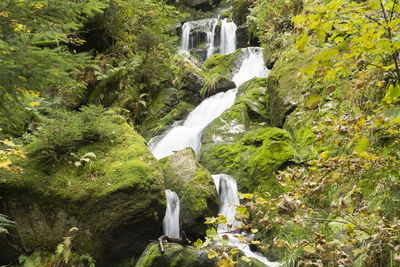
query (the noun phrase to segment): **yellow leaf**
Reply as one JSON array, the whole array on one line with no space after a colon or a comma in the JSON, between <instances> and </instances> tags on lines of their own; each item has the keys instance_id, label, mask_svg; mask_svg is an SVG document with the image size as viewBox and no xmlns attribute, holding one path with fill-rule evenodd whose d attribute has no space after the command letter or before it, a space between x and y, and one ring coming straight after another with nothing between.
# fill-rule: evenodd
<instances>
[{"instance_id":1,"label":"yellow leaf","mask_svg":"<svg viewBox=\"0 0 400 267\"><path fill-rule=\"evenodd\" d=\"M33 107L39 105L39 102L30 102L29 105Z\"/></svg>"},{"instance_id":2,"label":"yellow leaf","mask_svg":"<svg viewBox=\"0 0 400 267\"><path fill-rule=\"evenodd\" d=\"M324 160L328 159L330 154L330 151L324 151L326 152L322 152L319 156Z\"/></svg>"}]
</instances>

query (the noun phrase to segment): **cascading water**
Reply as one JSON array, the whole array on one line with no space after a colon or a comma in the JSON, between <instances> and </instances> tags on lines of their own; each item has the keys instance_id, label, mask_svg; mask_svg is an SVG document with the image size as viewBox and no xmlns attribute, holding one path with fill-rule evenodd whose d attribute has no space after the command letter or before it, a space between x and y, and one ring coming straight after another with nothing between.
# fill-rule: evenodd
<instances>
[{"instance_id":1,"label":"cascading water","mask_svg":"<svg viewBox=\"0 0 400 267\"><path fill-rule=\"evenodd\" d=\"M211 56L214 52L215 31L218 23L218 19L212 18L214 19L205 19L197 21L188 21L183 24L182 28L182 32L180 52L182 54L190 55L193 52L197 52L202 59L204 60ZM203 43L205 44L202 49L200 46ZM204 56L202 53L204 48Z\"/></svg>"},{"instance_id":2,"label":"cascading water","mask_svg":"<svg viewBox=\"0 0 400 267\"><path fill-rule=\"evenodd\" d=\"M217 19L213 19L212 28L211 33L210 31L207 35L207 41L208 45L207 52L207 58L208 58L212 55L213 55L215 47L214 48L215 36L215 31L218 21Z\"/></svg>"},{"instance_id":3,"label":"cascading water","mask_svg":"<svg viewBox=\"0 0 400 267\"><path fill-rule=\"evenodd\" d=\"M180 206L179 199L178 195L174 192L168 189L165 190L167 202L167 207L165 216L163 220L163 228L164 234L170 237L178 238L180 237L179 228L179 220Z\"/></svg>"},{"instance_id":4,"label":"cascading water","mask_svg":"<svg viewBox=\"0 0 400 267\"><path fill-rule=\"evenodd\" d=\"M163 138L154 138L148 142L149 147L155 157L159 159L167 156L173 154L173 151L178 151L187 147L192 147L196 154L199 152L201 145L201 135L204 128L227 109L233 105L236 96L237 88L228 91L219 93L206 99L189 114L187 119L181 124L179 124L169 130ZM262 50L259 48L248 48L244 50L244 59L241 68L234 76L232 80L234 81L237 87L254 77L266 77L267 73L263 63Z\"/></svg>"},{"instance_id":5,"label":"cascading water","mask_svg":"<svg viewBox=\"0 0 400 267\"><path fill-rule=\"evenodd\" d=\"M237 27L235 23L233 22L227 22L227 18L226 18L222 20L221 25L221 36L220 53L223 54L228 54L234 52L236 49L236 31Z\"/></svg>"},{"instance_id":6,"label":"cascading water","mask_svg":"<svg viewBox=\"0 0 400 267\"><path fill-rule=\"evenodd\" d=\"M202 62L213 55L215 51L218 51L218 45L215 45L217 37L216 39L215 32L220 21L221 23L220 34L219 38L220 42L219 53L224 54L228 54L234 52L236 49L236 31L237 27L234 22L228 22L227 18L220 20L218 15L218 18L198 20L199 21L188 21L183 24L181 42L180 53L188 55L197 54Z\"/></svg>"},{"instance_id":7,"label":"cascading water","mask_svg":"<svg viewBox=\"0 0 400 267\"><path fill-rule=\"evenodd\" d=\"M236 205L239 205L239 201L236 181L232 176L225 174L212 175L214 180L220 200L220 211L219 213L224 215L231 226L232 224L232 229L235 229L235 226L240 226L240 222L235 219L236 209ZM228 236L230 240L229 244L238 248L248 257L257 259L267 265L272 267L279 266L277 263L269 262L267 258L258 253L251 251L248 245L244 244L234 237L234 234L230 233L231 229L228 229L225 224L219 224L217 232L221 235L223 234Z\"/></svg>"},{"instance_id":8,"label":"cascading water","mask_svg":"<svg viewBox=\"0 0 400 267\"><path fill-rule=\"evenodd\" d=\"M182 37L180 53L190 55L190 39L191 23L186 22L182 27Z\"/></svg>"}]
</instances>

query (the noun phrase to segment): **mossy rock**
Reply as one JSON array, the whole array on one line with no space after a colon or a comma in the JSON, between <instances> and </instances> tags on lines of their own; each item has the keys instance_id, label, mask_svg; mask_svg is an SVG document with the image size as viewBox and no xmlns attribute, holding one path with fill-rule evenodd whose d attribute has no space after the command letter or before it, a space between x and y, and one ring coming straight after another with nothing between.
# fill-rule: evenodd
<instances>
[{"instance_id":1,"label":"mossy rock","mask_svg":"<svg viewBox=\"0 0 400 267\"><path fill-rule=\"evenodd\" d=\"M166 206L163 176L161 166L148 149L142 137L135 133L121 116L107 116L102 119L103 127L113 129L112 137L106 141L92 143L79 148L76 154L82 155L88 152L95 152L94 169L90 170L77 168L70 160L60 160L50 166L39 166L34 159L28 158L17 163L23 168L23 173L11 173L0 170L0 213L7 215L16 222L16 227L10 230L9 240L20 253L27 253L37 250L54 251L57 245L62 242L71 227L77 227L79 231L72 245L78 253L88 253L96 259L97 263L105 265L139 254L145 247L149 239L153 239L161 234L161 226ZM13 259L1 259L2 263Z\"/></svg>"},{"instance_id":2,"label":"mossy rock","mask_svg":"<svg viewBox=\"0 0 400 267\"><path fill-rule=\"evenodd\" d=\"M163 115L158 116L155 114L150 117L139 126L139 131L147 140L155 136L160 134L176 121L184 119L195 107L195 106L186 102L181 101L171 110Z\"/></svg>"},{"instance_id":3,"label":"mossy rock","mask_svg":"<svg viewBox=\"0 0 400 267\"><path fill-rule=\"evenodd\" d=\"M183 119L194 107L194 106L186 102L180 100L179 92L174 88L165 88L159 92L154 101L150 103L144 119L138 126L138 130L141 135L147 139L147 140L156 135L161 133L168 126L174 122L174 121Z\"/></svg>"},{"instance_id":4,"label":"mossy rock","mask_svg":"<svg viewBox=\"0 0 400 267\"><path fill-rule=\"evenodd\" d=\"M207 81L204 86L201 90L201 94L203 97L207 97L211 96L220 92L225 92L236 87L236 86L235 82L234 82L225 76L218 74L213 74L207 78Z\"/></svg>"},{"instance_id":5,"label":"mossy rock","mask_svg":"<svg viewBox=\"0 0 400 267\"><path fill-rule=\"evenodd\" d=\"M164 253L161 253L158 243L154 242L149 244L137 262L135 267L164 267L168 266L175 267L214 267L218 266L216 258L209 259L207 252L203 250L198 250L193 247L180 245L175 243L163 243L165 251ZM236 267L246 267L250 266L257 267L262 267L266 265L259 261L255 259L251 259L249 263L239 259ZM244 254L241 252L235 255L239 258Z\"/></svg>"},{"instance_id":6,"label":"mossy rock","mask_svg":"<svg viewBox=\"0 0 400 267\"><path fill-rule=\"evenodd\" d=\"M206 72L210 73L219 74L225 76L229 78L232 78L234 73L238 70L239 70L242 62L239 60L242 54L242 50L238 48L234 53L228 54L215 54L206 60L203 64L203 68L204 68Z\"/></svg>"},{"instance_id":7,"label":"mossy rock","mask_svg":"<svg viewBox=\"0 0 400 267\"><path fill-rule=\"evenodd\" d=\"M200 162L209 170L213 173L225 173L230 174L236 178L238 182L239 190L244 191L251 191L256 189L276 194L280 193L281 188L273 177L274 172L287 162L294 159L295 155L295 151L292 146L292 141L289 133L285 130L279 128L269 127L259 128L255 127L238 141L230 143L212 143L203 146L200 155Z\"/></svg>"},{"instance_id":8,"label":"mossy rock","mask_svg":"<svg viewBox=\"0 0 400 267\"><path fill-rule=\"evenodd\" d=\"M181 229L185 231L188 236L192 238L196 238L204 235L207 227L204 223L206 217L214 216L218 213L219 207L219 200L215 185L210 173L197 162L194 152L191 148L187 148L165 158L161 160L164 172L165 188L169 189L176 192L180 199L181 211L180 215Z\"/></svg>"},{"instance_id":9,"label":"mossy rock","mask_svg":"<svg viewBox=\"0 0 400 267\"><path fill-rule=\"evenodd\" d=\"M200 67L197 62L192 59L185 59L182 64L182 68L177 82L177 86L179 89L179 95L182 100L195 105L199 104L203 98L201 95L201 90L204 86L207 80L204 71Z\"/></svg>"},{"instance_id":10,"label":"mossy rock","mask_svg":"<svg viewBox=\"0 0 400 267\"><path fill-rule=\"evenodd\" d=\"M202 139L202 144L205 145L213 143L230 143L238 141L241 137L245 135L247 130L249 129L250 120L247 113L245 105L235 105L225 111L217 118L213 121L203 130Z\"/></svg>"},{"instance_id":11,"label":"mossy rock","mask_svg":"<svg viewBox=\"0 0 400 267\"><path fill-rule=\"evenodd\" d=\"M150 244L142 254L135 266L138 267L163 267L167 266L186 267L198 266L201 267L217 266L215 260L210 260L205 252L201 250L196 250L195 248L181 245L174 243L164 243L165 253L161 253L158 243L154 242Z\"/></svg>"},{"instance_id":12,"label":"mossy rock","mask_svg":"<svg viewBox=\"0 0 400 267\"><path fill-rule=\"evenodd\" d=\"M247 17L250 13L249 7L251 6L251 2L244 0L233 0L232 3L232 19L235 23L235 24L239 26L245 24L246 24Z\"/></svg>"},{"instance_id":13,"label":"mossy rock","mask_svg":"<svg viewBox=\"0 0 400 267\"><path fill-rule=\"evenodd\" d=\"M226 18L229 20L227 21L232 21L232 9L228 9L224 11L219 15L219 19L222 20Z\"/></svg>"}]
</instances>

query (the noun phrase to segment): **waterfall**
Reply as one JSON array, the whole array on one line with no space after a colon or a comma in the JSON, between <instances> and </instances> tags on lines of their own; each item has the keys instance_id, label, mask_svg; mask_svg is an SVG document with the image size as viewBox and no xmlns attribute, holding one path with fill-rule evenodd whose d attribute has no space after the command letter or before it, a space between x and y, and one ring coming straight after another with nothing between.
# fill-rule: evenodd
<instances>
[{"instance_id":1,"label":"waterfall","mask_svg":"<svg viewBox=\"0 0 400 267\"><path fill-rule=\"evenodd\" d=\"M218 23L218 19L212 18L214 19L205 19L197 21L188 21L183 24L182 29L181 45L180 50L180 54L184 54L189 55L194 52L198 52L203 61L204 60L211 56L214 52L215 31ZM202 47L199 46L204 43Z\"/></svg>"},{"instance_id":2,"label":"waterfall","mask_svg":"<svg viewBox=\"0 0 400 267\"><path fill-rule=\"evenodd\" d=\"M212 22L212 28L211 32L207 33L207 41L208 45L207 54L207 58L209 58L212 54L213 56L214 51L215 35L215 31L218 21L217 19L213 19Z\"/></svg>"},{"instance_id":3,"label":"waterfall","mask_svg":"<svg viewBox=\"0 0 400 267\"><path fill-rule=\"evenodd\" d=\"M190 55L190 45L189 47L190 41L190 40L191 22L186 22L182 27L182 39L180 53Z\"/></svg>"},{"instance_id":4,"label":"waterfall","mask_svg":"<svg viewBox=\"0 0 400 267\"><path fill-rule=\"evenodd\" d=\"M237 27L234 22L228 22L226 18L222 20L215 18L210 19L205 19L197 21L188 21L183 24L182 31L180 54L185 54L187 55L196 54L200 57L201 61L205 61L208 58L213 55L216 50L215 43L216 38L215 34L218 23L221 21L221 26L220 39L221 41L219 50L221 54L228 54L234 52L236 49L236 31Z\"/></svg>"},{"instance_id":5,"label":"waterfall","mask_svg":"<svg viewBox=\"0 0 400 267\"><path fill-rule=\"evenodd\" d=\"M159 159L167 156L173 154L173 151L178 151L187 147L192 147L196 154L200 151L201 143L201 137L203 129L216 118L220 116L224 111L233 105L236 96L237 88L228 91L219 93L208 98L202 101L200 105L195 108L188 116L184 122L173 127L161 138L157 137L150 140L148 144L150 149L155 157ZM232 80L234 81L237 87L254 77L266 77L267 74L264 65L262 54L262 50L259 48L248 48L244 50L244 57L245 57L239 70L234 76Z\"/></svg>"},{"instance_id":6,"label":"waterfall","mask_svg":"<svg viewBox=\"0 0 400 267\"><path fill-rule=\"evenodd\" d=\"M240 226L240 222L235 219L236 209L236 205L239 205L239 200L237 192L237 185L235 180L232 176L225 174L217 174L212 176L214 180L219 197L220 201L220 211L219 213L224 215L227 219L227 220L233 227ZM223 234L228 236L230 240L228 245L234 246L238 248L248 257L257 259L267 265L272 267L279 266L279 264L268 261L268 259L259 253L251 251L249 246L241 242L231 234L225 224L219 224L217 232L221 235Z\"/></svg>"},{"instance_id":7,"label":"waterfall","mask_svg":"<svg viewBox=\"0 0 400 267\"><path fill-rule=\"evenodd\" d=\"M234 52L236 49L236 31L237 27L235 23L233 22L227 22L227 18L226 18L222 20L221 25L221 38L220 53L223 54L228 54Z\"/></svg>"},{"instance_id":8,"label":"waterfall","mask_svg":"<svg viewBox=\"0 0 400 267\"><path fill-rule=\"evenodd\" d=\"M170 237L178 238L180 237L179 228L179 220L180 206L179 199L178 195L174 192L168 189L165 190L167 202L167 207L165 216L163 220L163 228L164 234Z\"/></svg>"}]
</instances>

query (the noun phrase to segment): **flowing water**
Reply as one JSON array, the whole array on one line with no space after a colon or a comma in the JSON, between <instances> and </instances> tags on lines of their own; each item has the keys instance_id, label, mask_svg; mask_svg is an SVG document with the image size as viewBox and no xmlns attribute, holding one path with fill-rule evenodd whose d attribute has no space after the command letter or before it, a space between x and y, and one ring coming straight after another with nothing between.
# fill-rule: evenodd
<instances>
[{"instance_id":1,"label":"flowing water","mask_svg":"<svg viewBox=\"0 0 400 267\"><path fill-rule=\"evenodd\" d=\"M232 79L235 83L237 87L226 92L222 92L212 96L204 100L190 113L185 121L175 122L170 129L161 136L157 136L149 141L149 148L157 159L160 159L187 147L192 147L196 154L200 151L202 131L209 124L226 110L234 104L238 87L254 77L267 77L267 71L264 66L262 52L261 48L247 48L242 50L243 56L241 66ZM189 21L184 24L182 28L182 39L180 53L190 55L197 52L203 62L219 49L215 44L216 37L215 34L219 19L207 19L198 21ZM235 218L236 210L236 205L239 205L236 182L234 178L225 174L212 175L220 198L220 213L224 215L233 227L241 225ZM176 193L166 189L167 205L167 209L163 224L164 234L173 237L179 237L179 199ZM236 48L236 25L232 22L228 22L224 18L221 22L219 53L224 54L228 54L234 52ZM230 245L235 246L242 250L246 256L258 259L265 264L271 266L279 266L275 263L272 263L260 254L251 251L248 245L242 243L233 236L225 224L218 225L218 234L228 234L230 238ZM207 44L199 48L202 43Z\"/></svg>"},{"instance_id":2,"label":"flowing water","mask_svg":"<svg viewBox=\"0 0 400 267\"><path fill-rule=\"evenodd\" d=\"M236 31L237 27L234 22L228 22L226 18L222 20L218 18L206 19L195 21L188 21L183 24L181 42L180 53L188 55L197 54L202 62L211 56L217 51L222 54L228 54L234 52L236 49ZM215 35L217 27L220 23L220 36ZM218 41L218 45L216 47L216 41Z\"/></svg>"},{"instance_id":3,"label":"flowing water","mask_svg":"<svg viewBox=\"0 0 400 267\"><path fill-rule=\"evenodd\" d=\"M192 147L196 154L199 152L201 145L201 135L204 128L216 118L220 116L224 111L233 105L236 96L237 88L228 91L219 93L204 100L191 112L183 123L177 125L169 130L162 139L156 138L151 139L148 145L154 156L158 159L165 157L174 153L174 151L178 151L187 147ZM259 48L246 48L244 51L244 59L240 69L234 76L232 80L234 81L237 87L254 77L266 77L267 73L264 64L262 56L262 50Z\"/></svg>"},{"instance_id":4,"label":"flowing water","mask_svg":"<svg viewBox=\"0 0 400 267\"><path fill-rule=\"evenodd\" d=\"M223 54L228 54L234 52L236 49L236 31L237 27L235 23L233 22L227 22L227 18L226 18L221 21L221 36L220 53Z\"/></svg>"},{"instance_id":5,"label":"flowing water","mask_svg":"<svg viewBox=\"0 0 400 267\"><path fill-rule=\"evenodd\" d=\"M236 181L232 176L225 174L219 174L215 175L212 175L219 195L220 203L220 211L219 213L224 215L229 223L235 228L235 226L240 226L240 222L235 219L236 209L236 205L239 205L239 201ZM237 238L234 237L234 234L230 233L231 229L227 228L226 224L219 224L217 232L221 235L223 234L228 236L230 240L229 244L238 248L248 257L257 259L267 265L273 267L279 264L268 261L268 259L259 253L251 251L249 246L240 242Z\"/></svg>"},{"instance_id":6,"label":"flowing water","mask_svg":"<svg viewBox=\"0 0 400 267\"><path fill-rule=\"evenodd\" d=\"M215 18L210 19L205 19L197 21L188 21L183 24L182 28L182 32L180 52L182 54L190 55L192 53L197 52L203 61L212 55L213 55L215 49L214 45L215 41L215 33L217 24L219 20Z\"/></svg>"},{"instance_id":7,"label":"flowing water","mask_svg":"<svg viewBox=\"0 0 400 267\"><path fill-rule=\"evenodd\" d=\"M180 237L179 228L179 220L180 206L179 199L178 195L174 192L168 189L165 190L167 202L167 208L165 216L163 220L163 228L164 234L169 236L170 237L178 238Z\"/></svg>"}]
</instances>

